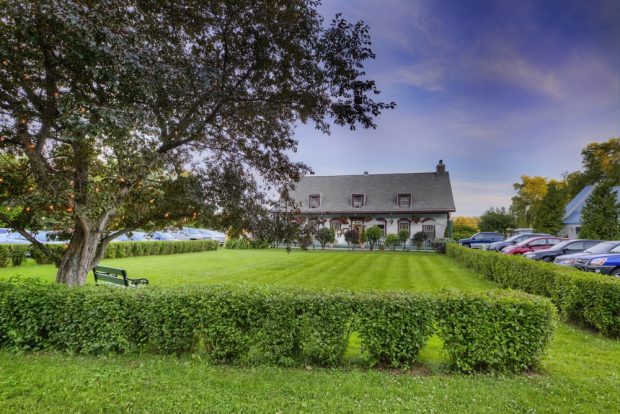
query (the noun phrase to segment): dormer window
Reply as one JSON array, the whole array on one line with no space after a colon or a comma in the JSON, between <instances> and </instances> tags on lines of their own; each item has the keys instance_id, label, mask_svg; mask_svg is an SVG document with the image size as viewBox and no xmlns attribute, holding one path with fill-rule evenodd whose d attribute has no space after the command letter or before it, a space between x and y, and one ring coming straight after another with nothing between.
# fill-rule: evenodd
<instances>
[{"instance_id":1,"label":"dormer window","mask_svg":"<svg viewBox=\"0 0 620 414\"><path fill-rule=\"evenodd\" d=\"M364 206L364 194L352 194L352 204L353 208L360 208Z\"/></svg>"},{"instance_id":2,"label":"dormer window","mask_svg":"<svg viewBox=\"0 0 620 414\"><path fill-rule=\"evenodd\" d=\"M309 196L309 207L312 208L318 208L320 205L320 195L318 194L313 194Z\"/></svg>"},{"instance_id":3,"label":"dormer window","mask_svg":"<svg viewBox=\"0 0 620 414\"><path fill-rule=\"evenodd\" d=\"M401 207L410 207L411 205L411 194L407 193L402 193L398 194L398 206Z\"/></svg>"}]
</instances>

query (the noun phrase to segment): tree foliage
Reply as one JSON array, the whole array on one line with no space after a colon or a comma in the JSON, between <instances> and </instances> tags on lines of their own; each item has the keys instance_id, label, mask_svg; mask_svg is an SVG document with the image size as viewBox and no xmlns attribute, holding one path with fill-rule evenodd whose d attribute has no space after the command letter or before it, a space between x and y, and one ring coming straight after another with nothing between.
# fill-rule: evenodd
<instances>
[{"instance_id":1,"label":"tree foliage","mask_svg":"<svg viewBox=\"0 0 620 414\"><path fill-rule=\"evenodd\" d=\"M552 180L547 185L547 190L545 195L538 205L536 214L533 221L533 227L536 232L556 234L563 228L563 220L565 206L567 201L566 183Z\"/></svg>"},{"instance_id":2,"label":"tree foliage","mask_svg":"<svg viewBox=\"0 0 620 414\"><path fill-rule=\"evenodd\" d=\"M334 230L328 227L322 227L322 228L318 230L316 237L320 244L322 249L324 249L327 243L331 243L334 242L335 238L335 234Z\"/></svg>"},{"instance_id":3,"label":"tree foliage","mask_svg":"<svg viewBox=\"0 0 620 414\"><path fill-rule=\"evenodd\" d=\"M504 207L498 208L491 207L480 216L480 231L496 231L503 234L506 234L508 229L515 228L515 219Z\"/></svg>"},{"instance_id":4,"label":"tree foliage","mask_svg":"<svg viewBox=\"0 0 620 414\"><path fill-rule=\"evenodd\" d=\"M412 238L413 243L415 244L418 250L420 250L422 246L423 243L428 239L428 235L424 232L420 231L415 233Z\"/></svg>"},{"instance_id":5,"label":"tree foliage","mask_svg":"<svg viewBox=\"0 0 620 414\"><path fill-rule=\"evenodd\" d=\"M618 204L618 196L614 188L613 183L606 181L596 186L592 193L588 198L581 212L582 222L582 226L579 235L584 238L607 240L614 240L620 238L620 225L619 220L620 208Z\"/></svg>"},{"instance_id":6,"label":"tree foliage","mask_svg":"<svg viewBox=\"0 0 620 414\"><path fill-rule=\"evenodd\" d=\"M317 11L315 0L272 0L231 2L223 0L159 2L122 0L93 2L27 0L1 3L0 48L0 158L14 157L15 165L3 175L1 204L18 209L16 217L1 213L0 219L26 236L43 251L47 250L26 232L51 218L56 228L72 235L56 279L67 284L83 284L88 270L100 260L108 243L115 237L133 229L199 221L212 227L254 230L255 217L269 218L265 193L280 193L288 200L287 186L310 170L306 165L289 160L288 154L297 150L292 127L298 122L310 123L323 132L329 132L330 125L375 127L374 118L395 104L373 101L377 91L374 81L365 78L363 62L374 58L367 26L362 22L350 23L338 15L327 25Z\"/></svg>"},{"instance_id":7,"label":"tree foliage","mask_svg":"<svg viewBox=\"0 0 620 414\"><path fill-rule=\"evenodd\" d=\"M366 241L367 241L370 247L370 250L373 250L375 245L380 241L381 237L383 237L383 230L376 226L370 226L365 232Z\"/></svg>"},{"instance_id":8,"label":"tree foliage","mask_svg":"<svg viewBox=\"0 0 620 414\"><path fill-rule=\"evenodd\" d=\"M570 200L580 192L585 186L595 184L603 180L609 181L616 186L620 185L620 138L612 138L603 142L594 142L587 145L582 151L582 160L583 170L565 174L564 179L567 184L567 198Z\"/></svg>"},{"instance_id":9,"label":"tree foliage","mask_svg":"<svg viewBox=\"0 0 620 414\"><path fill-rule=\"evenodd\" d=\"M402 245L403 252L406 248L406 244L409 239L410 234L409 230L403 229L399 231L398 236L398 241L400 245Z\"/></svg>"},{"instance_id":10,"label":"tree foliage","mask_svg":"<svg viewBox=\"0 0 620 414\"><path fill-rule=\"evenodd\" d=\"M348 247L350 247L354 250L356 245L359 244L360 240L360 236L358 231L354 229L349 229L351 230L346 231L344 235L345 236L345 240L347 243Z\"/></svg>"},{"instance_id":11,"label":"tree foliage","mask_svg":"<svg viewBox=\"0 0 620 414\"><path fill-rule=\"evenodd\" d=\"M386 236L385 241L385 247L390 248L394 251L398 245L399 243L399 238L397 234L391 233Z\"/></svg>"},{"instance_id":12,"label":"tree foliage","mask_svg":"<svg viewBox=\"0 0 620 414\"><path fill-rule=\"evenodd\" d=\"M512 203L510 209L511 214L514 216L516 226L521 227L531 227L537 212L538 205L545 195L547 190L547 179L544 177L523 175L520 183L515 183L513 186L517 193L512 199Z\"/></svg>"}]
</instances>

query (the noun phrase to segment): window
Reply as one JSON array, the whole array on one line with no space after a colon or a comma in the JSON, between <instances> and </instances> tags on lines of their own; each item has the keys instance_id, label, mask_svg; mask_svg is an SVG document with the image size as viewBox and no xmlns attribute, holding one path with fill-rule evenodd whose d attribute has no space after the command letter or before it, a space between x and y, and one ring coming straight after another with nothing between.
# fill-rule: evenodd
<instances>
[{"instance_id":1,"label":"window","mask_svg":"<svg viewBox=\"0 0 620 414\"><path fill-rule=\"evenodd\" d=\"M547 239L547 244L550 245L554 245L559 243L563 240L557 239Z\"/></svg>"},{"instance_id":2,"label":"window","mask_svg":"<svg viewBox=\"0 0 620 414\"><path fill-rule=\"evenodd\" d=\"M320 195L316 194L314 194L309 196L309 207L312 208L318 208L320 205Z\"/></svg>"},{"instance_id":3,"label":"window","mask_svg":"<svg viewBox=\"0 0 620 414\"><path fill-rule=\"evenodd\" d=\"M385 225L383 224L378 224L377 227L381 229L383 236L384 237L386 236L385 227Z\"/></svg>"},{"instance_id":4,"label":"window","mask_svg":"<svg viewBox=\"0 0 620 414\"><path fill-rule=\"evenodd\" d=\"M362 194L352 194L352 206L355 208L361 208L364 204L364 195Z\"/></svg>"},{"instance_id":5,"label":"window","mask_svg":"<svg viewBox=\"0 0 620 414\"><path fill-rule=\"evenodd\" d=\"M423 229L422 231L427 235L427 239L430 240L434 240L435 238L435 225L422 225Z\"/></svg>"},{"instance_id":6,"label":"window","mask_svg":"<svg viewBox=\"0 0 620 414\"><path fill-rule=\"evenodd\" d=\"M330 224L332 230L336 231L340 231L341 229L342 224L340 220L332 220Z\"/></svg>"},{"instance_id":7,"label":"window","mask_svg":"<svg viewBox=\"0 0 620 414\"><path fill-rule=\"evenodd\" d=\"M585 249L584 242L582 241L576 241L578 242L574 242L567 245L566 248L569 251L573 251L577 252L581 251Z\"/></svg>"},{"instance_id":8,"label":"window","mask_svg":"<svg viewBox=\"0 0 620 414\"><path fill-rule=\"evenodd\" d=\"M548 244L547 241L547 239L537 239L539 240L535 240L529 243L528 246L532 247L539 246L544 246Z\"/></svg>"},{"instance_id":9,"label":"window","mask_svg":"<svg viewBox=\"0 0 620 414\"><path fill-rule=\"evenodd\" d=\"M356 231L361 232L363 225L362 221L353 221L352 224L352 229L354 230L358 230Z\"/></svg>"},{"instance_id":10,"label":"window","mask_svg":"<svg viewBox=\"0 0 620 414\"><path fill-rule=\"evenodd\" d=\"M409 230L409 225L410 225L409 221L399 221L398 226L399 231L404 230L410 231Z\"/></svg>"},{"instance_id":11,"label":"window","mask_svg":"<svg viewBox=\"0 0 620 414\"><path fill-rule=\"evenodd\" d=\"M411 194L398 194L398 206L401 207L410 207L411 205Z\"/></svg>"}]
</instances>

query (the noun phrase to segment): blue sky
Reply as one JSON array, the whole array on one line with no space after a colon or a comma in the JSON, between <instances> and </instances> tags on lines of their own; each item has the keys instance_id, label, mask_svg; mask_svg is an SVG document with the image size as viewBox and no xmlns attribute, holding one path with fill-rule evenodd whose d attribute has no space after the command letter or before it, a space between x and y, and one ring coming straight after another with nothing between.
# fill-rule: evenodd
<instances>
[{"instance_id":1,"label":"blue sky","mask_svg":"<svg viewBox=\"0 0 620 414\"><path fill-rule=\"evenodd\" d=\"M560 178L563 172L580 169L580 151L589 142L602 141L620 134L620 0L549 1L507 0L488 1L470 0L340 0L324 2L320 9L327 20L340 11L349 20L364 20L370 27L376 59L367 64L368 77L376 80L384 101L396 101L398 107L379 117L377 130L351 130L335 127L328 137L308 126L297 127L299 150L294 158L308 163L317 175L433 171L438 159L443 159L451 175L458 215L479 215L490 206L509 206L513 184L524 174Z\"/></svg>"}]
</instances>

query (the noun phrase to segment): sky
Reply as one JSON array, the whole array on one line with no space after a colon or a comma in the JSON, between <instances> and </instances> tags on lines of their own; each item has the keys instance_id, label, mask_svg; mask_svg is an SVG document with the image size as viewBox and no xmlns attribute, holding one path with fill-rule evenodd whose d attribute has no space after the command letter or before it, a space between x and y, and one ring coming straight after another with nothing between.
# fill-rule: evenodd
<instances>
[{"instance_id":1,"label":"sky","mask_svg":"<svg viewBox=\"0 0 620 414\"><path fill-rule=\"evenodd\" d=\"M306 125L299 125L295 133L300 145L293 159L307 163L319 175L433 171L439 159L443 159L450 173L457 211L455 215L480 215L491 206L508 207L514 191L512 185L523 175L538 175L559 179L564 172L581 169L581 149L588 143L620 136L620 0L551 1L507 0L486 1L478 0L326 0L319 10L328 22L339 11L350 21L363 20L369 25L376 59L366 63L367 77L375 80L382 93L378 98L386 102L396 101L396 109L384 112L377 120L378 128L369 130L334 127L329 137Z\"/></svg>"}]
</instances>

